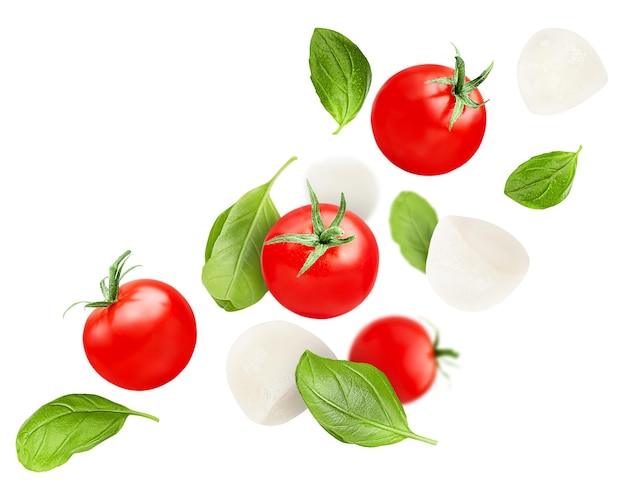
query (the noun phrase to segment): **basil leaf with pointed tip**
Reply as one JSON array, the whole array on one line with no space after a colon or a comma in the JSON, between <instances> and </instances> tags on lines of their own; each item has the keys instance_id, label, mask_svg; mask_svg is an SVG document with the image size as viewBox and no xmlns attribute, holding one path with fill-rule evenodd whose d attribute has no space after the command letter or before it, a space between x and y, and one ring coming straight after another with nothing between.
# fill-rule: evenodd
<instances>
[{"instance_id":1,"label":"basil leaf with pointed tip","mask_svg":"<svg viewBox=\"0 0 626 487\"><path fill-rule=\"evenodd\" d=\"M358 47L344 35L329 29L315 28L311 38L309 63L312 83L323 106L339 125L334 134L339 133L342 128L355 118L362 107L370 88L372 75L370 65L367 59Z\"/></svg>"},{"instance_id":2,"label":"basil leaf with pointed tip","mask_svg":"<svg viewBox=\"0 0 626 487\"><path fill-rule=\"evenodd\" d=\"M573 183L578 161L578 155L582 149L582 145L577 152L569 152L555 151L535 156L518 166L510 175L505 184L504 194L520 204L533 209L545 209L561 203L570 193Z\"/></svg>"},{"instance_id":3,"label":"basil leaf with pointed tip","mask_svg":"<svg viewBox=\"0 0 626 487\"><path fill-rule=\"evenodd\" d=\"M18 459L26 469L38 472L48 471L67 462L73 454L89 450L119 432L129 415L141 416L158 422L158 418L150 415L132 410L97 395L85 394L71 394L60 397L41 407L24 422L17 434L16 447Z\"/></svg>"},{"instance_id":4,"label":"basil leaf with pointed tip","mask_svg":"<svg viewBox=\"0 0 626 487\"><path fill-rule=\"evenodd\" d=\"M280 216L270 196L270 191L275 181L282 171L297 158L292 156L268 182L248 192L217 217L210 231L205 252L205 263L202 270L202 281L205 287L216 303L226 311L237 311L248 307L259 301L268 291L262 275L260 257L265 237L270 229Z\"/></svg>"},{"instance_id":5,"label":"basil leaf with pointed tip","mask_svg":"<svg viewBox=\"0 0 626 487\"><path fill-rule=\"evenodd\" d=\"M380 370L369 364L345 361L321 357L307 350L302 355L296 368L296 385L311 414L326 431L340 441L366 447L373 447L393 444L408 438L436 444L436 441L417 435L409 429L405 411L388 379Z\"/></svg>"},{"instance_id":6,"label":"basil leaf with pointed tip","mask_svg":"<svg viewBox=\"0 0 626 487\"><path fill-rule=\"evenodd\" d=\"M433 207L421 196L411 191L402 191L393 201L391 207L389 221L392 239L399 245L401 254L411 265L421 271L425 273L426 260L431 239L438 220L437 214Z\"/></svg>"}]
</instances>

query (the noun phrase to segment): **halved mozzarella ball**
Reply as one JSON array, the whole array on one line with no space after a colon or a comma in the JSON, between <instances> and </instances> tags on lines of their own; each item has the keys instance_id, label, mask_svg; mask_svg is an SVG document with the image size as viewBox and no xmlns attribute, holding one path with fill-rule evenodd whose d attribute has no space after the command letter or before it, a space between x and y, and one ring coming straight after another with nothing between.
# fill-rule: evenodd
<instances>
[{"instance_id":1,"label":"halved mozzarella ball","mask_svg":"<svg viewBox=\"0 0 626 487\"><path fill-rule=\"evenodd\" d=\"M303 328L291 323L282 321L272 321L253 326L244 332L232 345L227 358L226 368L227 380L236 401L246 415L254 422L265 425L277 425L287 422L306 410L306 406L297 388L295 381L295 370L301 356L307 349L318 355L329 358L336 358L332 351L317 337Z\"/></svg>"},{"instance_id":2,"label":"halved mozzarella ball","mask_svg":"<svg viewBox=\"0 0 626 487\"><path fill-rule=\"evenodd\" d=\"M505 299L519 284L527 272L529 265L529 257L521 243L509 233L496 225L479 219L457 216L448 216L440 219L432 235L426 261L426 276L435 292L448 304L459 309L469 311L480 311L493 307Z\"/></svg>"},{"instance_id":3,"label":"halved mozzarella ball","mask_svg":"<svg viewBox=\"0 0 626 487\"><path fill-rule=\"evenodd\" d=\"M576 33L562 28L548 28L535 33L523 48L518 61L518 84L523 99L530 111L537 114L557 114L577 106L601 89L608 81L607 71L595 50L586 40Z\"/></svg>"}]
</instances>

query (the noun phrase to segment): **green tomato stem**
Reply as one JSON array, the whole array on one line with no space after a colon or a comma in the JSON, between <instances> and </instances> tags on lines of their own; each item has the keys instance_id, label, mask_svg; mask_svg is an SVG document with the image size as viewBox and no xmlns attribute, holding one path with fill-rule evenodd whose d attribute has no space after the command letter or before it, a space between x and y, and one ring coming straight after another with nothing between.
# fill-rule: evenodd
<instances>
[{"instance_id":1,"label":"green tomato stem","mask_svg":"<svg viewBox=\"0 0 626 487\"><path fill-rule=\"evenodd\" d=\"M452 349L436 349L435 352L435 356L436 358L445 357L458 358L460 354L456 351Z\"/></svg>"},{"instance_id":2,"label":"green tomato stem","mask_svg":"<svg viewBox=\"0 0 626 487\"><path fill-rule=\"evenodd\" d=\"M266 245L281 243L294 243L311 247L313 248L298 273L298 277L308 270L328 249L334 247L348 243L355 239L355 235L343 237L344 232L340 225L346 211L346 203L344 194L341 193L340 205L337 213L327 229L322 220L319 202L308 180L307 185L311 203L311 218L313 230L313 234L303 234L291 233L279 235L265 242Z\"/></svg>"},{"instance_id":3,"label":"green tomato stem","mask_svg":"<svg viewBox=\"0 0 626 487\"><path fill-rule=\"evenodd\" d=\"M433 342L433 347L437 369L443 376L449 379L449 376L442 366L442 358L447 358L458 359L460 354L455 350L447 348L439 348L439 344L440 338L439 332L437 328L433 327L435 330L435 336ZM450 364L452 362L447 362Z\"/></svg>"},{"instance_id":4,"label":"green tomato stem","mask_svg":"<svg viewBox=\"0 0 626 487\"><path fill-rule=\"evenodd\" d=\"M117 301L121 277L123 276L122 272L124 264L130 255L130 250L126 250L109 268L108 282L109 284L107 288L106 278L103 279L100 284L101 290L106 302L113 303Z\"/></svg>"},{"instance_id":5,"label":"green tomato stem","mask_svg":"<svg viewBox=\"0 0 626 487\"><path fill-rule=\"evenodd\" d=\"M84 304L86 308L98 308L109 307L117 301L120 287L120 283L124 276L130 271L139 266L138 264L124 271L124 265L131 254L131 250L127 250L110 266L108 275L100 281L100 288L104 299L101 301L83 301L75 302L66 309L63 316L72 308L79 304Z\"/></svg>"},{"instance_id":6,"label":"green tomato stem","mask_svg":"<svg viewBox=\"0 0 626 487\"><path fill-rule=\"evenodd\" d=\"M451 131L455 123L462 114L465 107L474 108L478 108L484 105L489 99L481 103L477 102L469 96L487 77L493 68L493 62L476 78L466 82L466 77L465 64L460 55L458 48L453 44L456 52L455 59L455 69L452 77L443 77L427 81L426 84L446 84L451 85L451 92L455 99L455 103L449 125L448 130Z\"/></svg>"}]
</instances>

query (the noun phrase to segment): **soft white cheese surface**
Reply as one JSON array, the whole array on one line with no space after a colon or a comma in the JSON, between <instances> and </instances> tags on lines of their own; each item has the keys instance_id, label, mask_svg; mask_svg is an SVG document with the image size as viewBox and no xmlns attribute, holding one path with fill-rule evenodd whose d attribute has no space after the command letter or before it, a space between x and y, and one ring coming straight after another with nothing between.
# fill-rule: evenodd
<instances>
[{"instance_id":1,"label":"soft white cheese surface","mask_svg":"<svg viewBox=\"0 0 626 487\"><path fill-rule=\"evenodd\" d=\"M307 349L318 355L329 358L336 358L332 351L317 337L300 326L285 321L270 321L253 326L244 332L232 345L227 357L226 370L228 384L238 404L246 415L255 422L265 425L277 425L287 422L306 410L306 406L297 388L295 381L295 370L302 353Z\"/></svg>"},{"instance_id":2,"label":"soft white cheese surface","mask_svg":"<svg viewBox=\"0 0 626 487\"><path fill-rule=\"evenodd\" d=\"M602 88L608 81L607 73L601 60L592 46L578 34L569 30L558 28L548 28L537 32L529 39L522 51L518 61L518 84L523 99L530 111L537 114L557 114L573 108L586 100Z\"/></svg>"},{"instance_id":3,"label":"soft white cheese surface","mask_svg":"<svg viewBox=\"0 0 626 487\"><path fill-rule=\"evenodd\" d=\"M426 263L426 275L435 292L446 302L456 308L469 311L479 311L493 307L505 299L519 284L527 272L529 265L529 257L521 243L509 233L496 225L479 219L457 216L448 216L440 219L432 235Z\"/></svg>"}]
</instances>

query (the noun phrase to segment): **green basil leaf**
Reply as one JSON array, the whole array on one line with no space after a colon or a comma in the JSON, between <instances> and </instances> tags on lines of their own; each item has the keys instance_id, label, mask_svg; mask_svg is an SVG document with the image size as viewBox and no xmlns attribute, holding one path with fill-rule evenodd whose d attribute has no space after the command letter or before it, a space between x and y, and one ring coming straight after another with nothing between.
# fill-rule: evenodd
<instances>
[{"instance_id":1,"label":"green basil leaf","mask_svg":"<svg viewBox=\"0 0 626 487\"><path fill-rule=\"evenodd\" d=\"M224 225L233 206L231 206L219 215L215 221L210 231L205 251L205 262L209 259L213 251L213 248L217 239L221 233Z\"/></svg>"},{"instance_id":2,"label":"green basil leaf","mask_svg":"<svg viewBox=\"0 0 626 487\"><path fill-rule=\"evenodd\" d=\"M577 152L569 152L555 151L535 156L518 166L510 175L505 184L504 194L520 204L533 209L545 209L561 203L570 193L575 175L581 146Z\"/></svg>"},{"instance_id":3,"label":"green basil leaf","mask_svg":"<svg viewBox=\"0 0 626 487\"><path fill-rule=\"evenodd\" d=\"M234 204L218 216L210 231L205 252L205 263L202 270L202 282L209 293L218 305L226 311L237 311L248 307L259 301L267 292L261 269L260 256L264 240L268 232L280 216L270 196L270 191L275 181L285 168L297 158L293 157L283 165L270 181L246 193Z\"/></svg>"},{"instance_id":4,"label":"green basil leaf","mask_svg":"<svg viewBox=\"0 0 626 487\"><path fill-rule=\"evenodd\" d=\"M433 207L422 197L412 191L403 191L393 201L391 207L389 221L392 239L399 245L401 254L411 265L424 273L431 238L438 221L438 217Z\"/></svg>"},{"instance_id":5,"label":"green basil leaf","mask_svg":"<svg viewBox=\"0 0 626 487\"><path fill-rule=\"evenodd\" d=\"M67 462L73 454L89 450L119 432L129 415L139 416L158 421L154 416L134 411L97 395L83 394L69 394L61 397L41 407L23 423L17 434L16 447L18 459L26 469L38 472L48 471Z\"/></svg>"},{"instance_id":6,"label":"green basil leaf","mask_svg":"<svg viewBox=\"0 0 626 487\"><path fill-rule=\"evenodd\" d=\"M388 379L380 370L369 364L345 361L321 357L307 350L302 355L296 368L296 385L311 414L326 431L340 441L367 447L373 447L394 444L407 438L411 438L433 444L438 442L413 433L409 428L405 411Z\"/></svg>"},{"instance_id":7,"label":"green basil leaf","mask_svg":"<svg viewBox=\"0 0 626 487\"><path fill-rule=\"evenodd\" d=\"M356 116L362 107L370 88L372 75L369 62L358 47L350 40L340 33L327 29L315 28L311 38L309 63L312 83L323 106L339 125L334 134L336 134Z\"/></svg>"}]
</instances>

